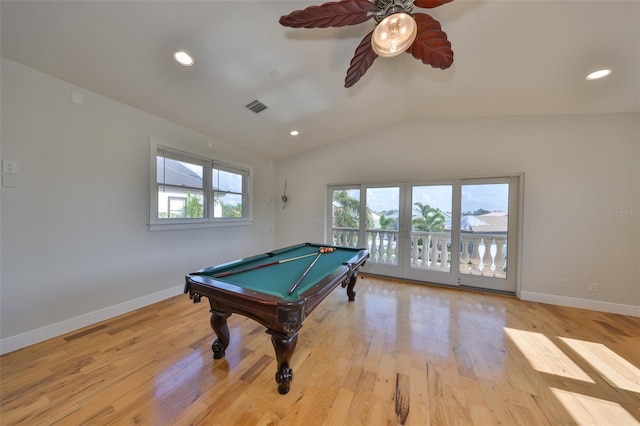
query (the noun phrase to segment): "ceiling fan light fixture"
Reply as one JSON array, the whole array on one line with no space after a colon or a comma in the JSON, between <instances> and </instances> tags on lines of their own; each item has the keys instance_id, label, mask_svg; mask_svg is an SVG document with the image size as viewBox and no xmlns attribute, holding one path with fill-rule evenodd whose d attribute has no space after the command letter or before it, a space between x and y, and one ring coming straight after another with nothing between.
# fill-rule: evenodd
<instances>
[{"instance_id":1,"label":"ceiling fan light fixture","mask_svg":"<svg viewBox=\"0 0 640 426\"><path fill-rule=\"evenodd\" d=\"M400 13L395 13L386 17L380 21L374 30L371 40L371 44L374 51L378 56L389 58L399 55L408 49L413 43L417 34L417 24L413 17L406 13L402 12Z\"/></svg>"}]
</instances>

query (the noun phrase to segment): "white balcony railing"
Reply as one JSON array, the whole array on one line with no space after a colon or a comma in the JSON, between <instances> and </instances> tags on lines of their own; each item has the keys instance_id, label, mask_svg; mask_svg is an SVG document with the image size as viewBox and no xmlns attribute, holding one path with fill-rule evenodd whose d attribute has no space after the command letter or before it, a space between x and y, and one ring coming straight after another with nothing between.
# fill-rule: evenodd
<instances>
[{"instance_id":1,"label":"white balcony railing","mask_svg":"<svg viewBox=\"0 0 640 426\"><path fill-rule=\"evenodd\" d=\"M462 234L459 250L459 265L461 273L501 278L505 278L506 272L507 236L499 234ZM351 247L364 247L368 249L370 254L369 262L375 264L398 265L397 253L398 231L393 230L371 229L366 231L366 244L359 244L359 233L357 229L345 228L332 228L332 244ZM451 265L451 253L450 232L424 232L412 231L411 236L411 267L425 270L449 272Z\"/></svg>"}]
</instances>

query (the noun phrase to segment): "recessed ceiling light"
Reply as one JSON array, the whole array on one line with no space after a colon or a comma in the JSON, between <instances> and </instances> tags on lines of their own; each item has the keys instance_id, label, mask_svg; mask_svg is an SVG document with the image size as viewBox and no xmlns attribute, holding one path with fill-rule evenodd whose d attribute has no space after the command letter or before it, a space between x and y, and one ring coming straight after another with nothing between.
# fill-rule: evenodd
<instances>
[{"instance_id":1,"label":"recessed ceiling light","mask_svg":"<svg viewBox=\"0 0 640 426\"><path fill-rule=\"evenodd\" d=\"M587 80L594 80L602 78L607 76L611 74L612 71L609 69L602 69L589 73L586 77Z\"/></svg>"},{"instance_id":2,"label":"recessed ceiling light","mask_svg":"<svg viewBox=\"0 0 640 426\"><path fill-rule=\"evenodd\" d=\"M293 131L290 131L290 135L293 136L297 136L299 135L299 131L295 130L291 130Z\"/></svg>"},{"instance_id":3,"label":"recessed ceiling light","mask_svg":"<svg viewBox=\"0 0 640 426\"><path fill-rule=\"evenodd\" d=\"M184 66L190 67L190 66L194 65L194 60L187 52L183 51L175 51L173 55L174 59L180 64Z\"/></svg>"}]
</instances>

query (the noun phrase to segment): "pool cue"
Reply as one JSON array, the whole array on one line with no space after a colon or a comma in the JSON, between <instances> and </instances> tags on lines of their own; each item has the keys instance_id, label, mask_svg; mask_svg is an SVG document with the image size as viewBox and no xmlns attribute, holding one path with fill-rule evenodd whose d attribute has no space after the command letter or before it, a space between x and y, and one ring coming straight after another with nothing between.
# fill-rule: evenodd
<instances>
[{"instance_id":1,"label":"pool cue","mask_svg":"<svg viewBox=\"0 0 640 426\"><path fill-rule=\"evenodd\" d=\"M215 278L223 277L235 274L249 271L278 264L296 260L316 255L316 252L305 255L303 255L291 258L284 259L277 261L272 262L258 265L242 269L223 272L213 275L214 279Z\"/></svg>"},{"instance_id":2,"label":"pool cue","mask_svg":"<svg viewBox=\"0 0 640 426\"><path fill-rule=\"evenodd\" d=\"M293 292L308 273L323 253L321 251L317 256L296 282L289 290L288 295L292 294Z\"/></svg>"}]
</instances>

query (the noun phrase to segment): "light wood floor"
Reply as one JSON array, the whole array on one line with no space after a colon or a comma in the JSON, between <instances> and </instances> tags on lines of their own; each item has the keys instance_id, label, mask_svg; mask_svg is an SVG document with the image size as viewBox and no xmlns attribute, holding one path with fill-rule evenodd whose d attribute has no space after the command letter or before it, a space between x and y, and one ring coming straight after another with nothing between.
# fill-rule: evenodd
<instances>
[{"instance_id":1,"label":"light wood floor","mask_svg":"<svg viewBox=\"0 0 640 426\"><path fill-rule=\"evenodd\" d=\"M193 304L184 294L108 321L1 356L1 425L53 425L141 424L146 425L275 425L405 424L410 425L541 425L570 424L625 425L640 424L640 318L524 302L511 297L463 291L367 277L358 280L356 302L348 302L344 290L338 287L305 321L292 362L294 377L289 394L279 395L274 378L276 366L270 338L256 322L234 314L229 319L231 341L225 359L213 361L210 346L214 336L209 325L208 303Z\"/></svg>"}]
</instances>

